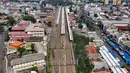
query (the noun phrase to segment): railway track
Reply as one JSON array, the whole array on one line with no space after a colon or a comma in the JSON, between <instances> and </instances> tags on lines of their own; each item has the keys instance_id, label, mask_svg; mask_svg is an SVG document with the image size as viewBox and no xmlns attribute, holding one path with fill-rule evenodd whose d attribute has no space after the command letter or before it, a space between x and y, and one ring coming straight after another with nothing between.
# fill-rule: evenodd
<instances>
[{"instance_id":1,"label":"railway track","mask_svg":"<svg viewBox=\"0 0 130 73\"><path fill-rule=\"evenodd\" d=\"M59 12L60 12L60 14L58 13L57 16L56 25L57 26L54 26L52 31L50 44L50 48L52 51L51 61L52 65L52 73L76 73L75 69L74 60L73 55L74 57L73 52L72 41L70 41L69 36L68 27L67 22L66 11L65 7L59 7L59 8L58 12ZM61 15L59 17L58 14Z\"/></svg>"}]
</instances>

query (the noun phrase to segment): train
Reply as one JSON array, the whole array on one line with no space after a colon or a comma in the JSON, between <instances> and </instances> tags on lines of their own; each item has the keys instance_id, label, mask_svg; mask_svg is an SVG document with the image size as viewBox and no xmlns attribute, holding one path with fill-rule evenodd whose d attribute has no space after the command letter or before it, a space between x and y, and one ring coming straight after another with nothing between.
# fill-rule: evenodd
<instances>
[{"instance_id":1,"label":"train","mask_svg":"<svg viewBox=\"0 0 130 73\"><path fill-rule=\"evenodd\" d=\"M62 20L61 31L61 35L65 35L66 34L65 30L65 26L64 17L66 17L67 22L67 26L68 30L67 28L69 35L69 40L72 41L73 41L73 34L71 29L68 15L68 11L67 8L62 7ZM64 16L64 14L65 14L65 15Z\"/></svg>"},{"instance_id":2,"label":"train","mask_svg":"<svg viewBox=\"0 0 130 73\"><path fill-rule=\"evenodd\" d=\"M113 48L113 49L119 53L119 54L128 65L130 65L130 57L128 53L121 49L120 49L118 45L117 45L109 39L108 38L104 40Z\"/></svg>"}]
</instances>

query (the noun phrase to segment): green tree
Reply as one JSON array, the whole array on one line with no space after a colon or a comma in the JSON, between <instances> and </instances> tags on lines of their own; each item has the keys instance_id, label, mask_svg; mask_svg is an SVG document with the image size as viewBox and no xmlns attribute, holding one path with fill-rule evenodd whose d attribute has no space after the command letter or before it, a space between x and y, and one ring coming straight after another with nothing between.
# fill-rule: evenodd
<instances>
[{"instance_id":1,"label":"green tree","mask_svg":"<svg viewBox=\"0 0 130 73\"><path fill-rule=\"evenodd\" d=\"M80 24L78 24L78 26L81 30L83 27L83 26L80 22Z\"/></svg>"},{"instance_id":2,"label":"green tree","mask_svg":"<svg viewBox=\"0 0 130 73\"><path fill-rule=\"evenodd\" d=\"M32 69L33 70L37 72L38 72L38 67L37 66L33 66Z\"/></svg>"},{"instance_id":3,"label":"green tree","mask_svg":"<svg viewBox=\"0 0 130 73\"><path fill-rule=\"evenodd\" d=\"M33 16L29 15L25 15L27 16L23 16L23 20L30 21L33 23L37 22L36 21L36 20Z\"/></svg>"},{"instance_id":4,"label":"green tree","mask_svg":"<svg viewBox=\"0 0 130 73\"><path fill-rule=\"evenodd\" d=\"M52 23L52 22L48 22L47 24L50 28Z\"/></svg>"},{"instance_id":5,"label":"green tree","mask_svg":"<svg viewBox=\"0 0 130 73\"><path fill-rule=\"evenodd\" d=\"M125 0L121 0L121 3L125 2L123 1Z\"/></svg>"},{"instance_id":6,"label":"green tree","mask_svg":"<svg viewBox=\"0 0 130 73\"><path fill-rule=\"evenodd\" d=\"M19 56L22 57L23 53L25 50L25 48L18 48Z\"/></svg>"},{"instance_id":7,"label":"green tree","mask_svg":"<svg viewBox=\"0 0 130 73\"><path fill-rule=\"evenodd\" d=\"M69 11L72 12L73 11L72 8L72 4L69 8Z\"/></svg>"},{"instance_id":8,"label":"green tree","mask_svg":"<svg viewBox=\"0 0 130 73\"><path fill-rule=\"evenodd\" d=\"M76 66L77 73L90 73L92 71L93 67L91 65L89 58L87 58L86 53L85 49L86 50L85 46L89 43L89 38L86 38L77 34L74 32L74 40L75 48L74 52L76 57L78 60L78 64Z\"/></svg>"},{"instance_id":9,"label":"green tree","mask_svg":"<svg viewBox=\"0 0 130 73\"><path fill-rule=\"evenodd\" d=\"M97 14L93 14L95 15L93 16L97 18L99 16Z\"/></svg>"},{"instance_id":10,"label":"green tree","mask_svg":"<svg viewBox=\"0 0 130 73\"><path fill-rule=\"evenodd\" d=\"M7 41L8 42L10 38L8 34L5 36L5 41Z\"/></svg>"},{"instance_id":11,"label":"green tree","mask_svg":"<svg viewBox=\"0 0 130 73\"><path fill-rule=\"evenodd\" d=\"M8 18L7 16L8 22L8 24L11 26L13 26L16 22L14 18L15 17L10 16Z\"/></svg>"},{"instance_id":12,"label":"green tree","mask_svg":"<svg viewBox=\"0 0 130 73\"><path fill-rule=\"evenodd\" d=\"M127 65L123 64L122 68L125 68L126 66Z\"/></svg>"},{"instance_id":13,"label":"green tree","mask_svg":"<svg viewBox=\"0 0 130 73\"><path fill-rule=\"evenodd\" d=\"M32 52L34 53L38 52L35 50L35 44L31 44Z\"/></svg>"}]
</instances>

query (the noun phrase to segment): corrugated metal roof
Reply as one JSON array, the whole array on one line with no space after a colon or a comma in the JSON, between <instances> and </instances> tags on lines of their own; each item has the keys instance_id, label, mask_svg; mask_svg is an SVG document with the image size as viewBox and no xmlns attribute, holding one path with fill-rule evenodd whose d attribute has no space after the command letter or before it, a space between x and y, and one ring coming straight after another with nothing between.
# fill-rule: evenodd
<instances>
[{"instance_id":1,"label":"corrugated metal roof","mask_svg":"<svg viewBox=\"0 0 130 73\"><path fill-rule=\"evenodd\" d=\"M17 65L25 63L34 61L44 59L45 58L43 53L37 53L39 54L34 54L28 55L24 57L12 60L11 62L11 66Z\"/></svg>"}]
</instances>

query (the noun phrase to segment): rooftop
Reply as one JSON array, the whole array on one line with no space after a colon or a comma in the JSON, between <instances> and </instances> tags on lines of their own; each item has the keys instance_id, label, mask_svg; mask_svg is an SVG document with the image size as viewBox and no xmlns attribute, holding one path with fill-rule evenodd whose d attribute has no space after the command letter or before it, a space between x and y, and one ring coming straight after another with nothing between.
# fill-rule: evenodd
<instances>
[{"instance_id":1,"label":"rooftop","mask_svg":"<svg viewBox=\"0 0 130 73\"><path fill-rule=\"evenodd\" d=\"M96 47L93 45L89 45L87 48L87 54L97 54Z\"/></svg>"},{"instance_id":2,"label":"rooftop","mask_svg":"<svg viewBox=\"0 0 130 73\"><path fill-rule=\"evenodd\" d=\"M19 23L20 24L30 24L30 21L21 20Z\"/></svg>"},{"instance_id":3,"label":"rooftop","mask_svg":"<svg viewBox=\"0 0 130 73\"><path fill-rule=\"evenodd\" d=\"M92 71L92 73L110 73L108 68L108 64L107 66L106 62L103 62L105 61L101 58L100 54L98 54L96 49L98 49L93 45L89 45L87 49L88 56L90 60L94 67ZM90 54L91 54L91 55L90 56Z\"/></svg>"},{"instance_id":4,"label":"rooftop","mask_svg":"<svg viewBox=\"0 0 130 73\"><path fill-rule=\"evenodd\" d=\"M14 49L23 48L24 47L24 43L19 41L15 41L14 43L9 44L8 48L10 49Z\"/></svg>"},{"instance_id":5,"label":"rooftop","mask_svg":"<svg viewBox=\"0 0 130 73\"><path fill-rule=\"evenodd\" d=\"M12 26L12 30L24 30L30 25L27 23L20 23L18 24L13 27Z\"/></svg>"},{"instance_id":6,"label":"rooftop","mask_svg":"<svg viewBox=\"0 0 130 73\"><path fill-rule=\"evenodd\" d=\"M12 34L12 36L19 37L32 37L32 34L28 34L24 33L25 34L20 33L22 34Z\"/></svg>"},{"instance_id":7,"label":"rooftop","mask_svg":"<svg viewBox=\"0 0 130 73\"><path fill-rule=\"evenodd\" d=\"M30 62L39 60L44 59L44 54L43 53L39 53L37 54L33 54L25 56L24 57L15 59L11 61L11 66L17 65Z\"/></svg>"},{"instance_id":8,"label":"rooftop","mask_svg":"<svg viewBox=\"0 0 130 73\"><path fill-rule=\"evenodd\" d=\"M92 73L110 73L108 68L102 67L103 68L98 68L94 69Z\"/></svg>"},{"instance_id":9,"label":"rooftop","mask_svg":"<svg viewBox=\"0 0 130 73\"><path fill-rule=\"evenodd\" d=\"M27 28L21 27L12 27L12 31L18 30L23 31Z\"/></svg>"},{"instance_id":10,"label":"rooftop","mask_svg":"<svg viewBox=\"0 0 130 73\"><path fill-rule=\"evenodd\" d=\"M30 32L35 31L33 32L37 31L35 32L40 31L44 31L44 28L42 28L42 24L32 24L28 26L25 31L28 32Z\"/></svg>"},{"instance_id":11,"label":"rooftop","mask_svg":"<svg viewBox=\"0 0 130 73\"><path fill-rule=\"evenodd\" d=\"M8 35L19 34L25 34L25 32L16 32L12 31L8 33Z\"/></svg>"},{"instance_id":12,"label":"rooftop","mask_svg":"<svg viewBox=\"0 0 130 73\"><path fill-rule=\"evenodd\" d=\"M11 65L11 61L14 59L20 58L19 57L17 54L13 53L9 54L7 54L8 63L9 67Z\"/></svg>"},{"instance_id":13,"label":"rooftop","mask_svg":"<svg viewBox=\"0 0 130 73\"><path fill-rule=\"evenodd\" d=\"M11 37L9 41L15 41L20 40L27 41L31 38L29 37L12 37L12 39Z\"/></svg>"},{"instance_id":14,"label":"rooftop","mask_svg":"<svg viewBox=\"0 0 130 73\"><path fill-rule=\"evenodd\" d=\"M47 47L46 49L44 45L43 44L43 43L38 42L34 42L35 45L38 52L39 53L44 53L45 57L47 55L46 51L47 53Z\"/></svg>"}]
</instances>

